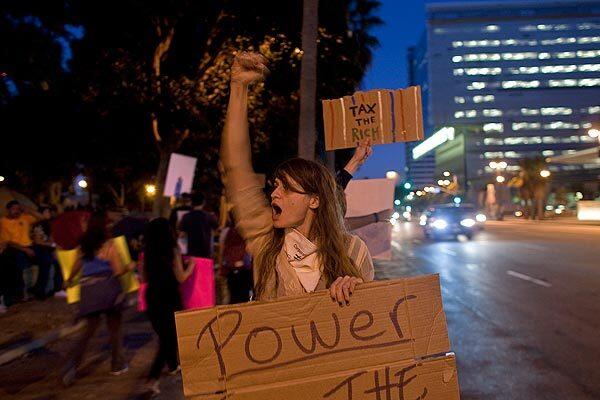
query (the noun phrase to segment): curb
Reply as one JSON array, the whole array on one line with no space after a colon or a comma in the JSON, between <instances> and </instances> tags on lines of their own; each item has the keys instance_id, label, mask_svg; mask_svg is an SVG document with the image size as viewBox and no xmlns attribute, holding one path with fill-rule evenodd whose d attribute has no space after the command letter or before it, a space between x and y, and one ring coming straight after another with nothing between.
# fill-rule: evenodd
<instances>
[{"instance_id":1,"label":"curb","mask_svg":"<svg viewBox=\"0 0 600 400\"><path fill-rule=\"evenodd\" d=\"M3 365L12 361L28 353L45 346L50 343L74 333L85 327L85 321L81 320L73 325L68 325L33 340L27 343L15 348L2 353L0 353L0 365ZM137 305L137 298L130 298L126 304L127 307L131 307Z\"/></svg>"}]
</instances>

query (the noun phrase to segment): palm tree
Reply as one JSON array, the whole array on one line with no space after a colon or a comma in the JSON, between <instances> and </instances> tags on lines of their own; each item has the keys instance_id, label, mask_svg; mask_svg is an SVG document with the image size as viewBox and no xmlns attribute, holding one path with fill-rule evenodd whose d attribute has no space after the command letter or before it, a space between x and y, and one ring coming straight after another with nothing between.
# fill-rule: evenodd
<instances>
[{"instance_id":1,"label":"palm tree","mask_svg":"<svg viewBox=\"0 0 600 400\"><path fill-rule=\"evenodd\" d=\"M520 180L519 190L521 199L524 204L524 212L526 218L539 219L543 219L544 214L548 183L547 178L541 177L540 172L547 169L547 163L543 157L538 157L534 158L527 158L523 159L518 163L521 169L519 174Z\"/></svg>"},{"instance_id":2,"label":"palm tree","mask_svg":"<svg viewBox=\"0 0 600 400\"><path fill-rule=\"evenodd\" d=\"M303 54L302 53L300 88L300 108L298 142L298 156L304 158L314 161L315 155L316 129L316 100L317 78L317 44L318 22L318 12L319 0L303 0L303 9L302 36L301 42Z\"/></svg>"}]
</instances>

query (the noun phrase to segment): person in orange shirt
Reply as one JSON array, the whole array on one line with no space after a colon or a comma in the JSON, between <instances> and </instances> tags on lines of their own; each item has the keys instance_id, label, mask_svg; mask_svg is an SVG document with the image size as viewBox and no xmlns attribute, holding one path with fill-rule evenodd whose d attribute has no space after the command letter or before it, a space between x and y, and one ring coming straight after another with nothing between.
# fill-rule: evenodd
<instances>
[{"instance_id":1,"label":"person in orange shirt","mask_svg":"<svg viewBox=\"0 0 600 400\"><path fill-rule=\"evenodd\" d=\"M26 299L27 295L23 278L23 271L33 263L37 263L41 272L49 269L51 265L51 254L49 255L33 243L30 233L33 225L39 220L39 215L35 210L25 214L22 205L14 199L7 204L7 215L0 219L0 243L4 243L6 247L7 269L4 273L6 276L7 285L5 297L5 304L9 305L14 302ZM41 297L42 293L35 293Z\"/></svg>"}]
</instances>

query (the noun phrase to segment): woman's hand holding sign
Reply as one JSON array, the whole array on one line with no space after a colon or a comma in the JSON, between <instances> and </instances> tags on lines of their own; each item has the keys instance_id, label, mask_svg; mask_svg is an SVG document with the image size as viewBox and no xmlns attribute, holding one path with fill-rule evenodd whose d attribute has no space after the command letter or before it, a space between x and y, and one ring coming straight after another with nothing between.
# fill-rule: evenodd
<instances>
[{"instance_id":1,"label":"woman's hand holding sign","mask_svg":"<svg viewBox=\"0 0 600 400\"><path fill-rule=\"evenodd\" d=\"M363 280L360 278L348 276L338 277L331 285L329 289L331 297L333 301L337 301L341 306L349 304L350 297L354 291L357 284L359 283L363 283Z\"/></svg>"}]
</instances>

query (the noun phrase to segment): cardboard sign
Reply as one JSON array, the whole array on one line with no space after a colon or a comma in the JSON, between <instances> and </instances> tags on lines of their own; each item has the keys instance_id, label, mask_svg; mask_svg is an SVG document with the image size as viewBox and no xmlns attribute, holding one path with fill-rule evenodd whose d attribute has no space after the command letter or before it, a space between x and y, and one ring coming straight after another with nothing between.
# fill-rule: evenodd
<instances>
[{"instance_id":1,"label":"cardboard sign","mask_svg":"<svg viewBox=\"0 0 600 400\"><path fill-rule=\"evenodd\" d=\"M350 96L346 96L342 98L322 101L326 150L331 150L356 147L359 142L366 138L371 138L373 144L381 144L399 142L415 141L424 139L421 97L420 86L412 86L405 89L393 90L374 90L366 92L357 92Z\"/></svg>"},{"instance_id":2,"label":"cardboard sign","mask_svg":"<svg viewBox=\"0 0 600 400\"><path fill-rule=\"evenodd\" d=\"M457 372L453 354L448 354L450 347L441 296L438 275L430 275L397 280L373 282L360 285L353 295L349 306L341 307L330 299L327 290L265 302L257 302L175 313L185 396L196 399L299 400L331 399L336 400L363 399L459 399Z\"/></svg>"},{"instance_id":3,"label":"cardboard sign","mask_svg":"<svg viewBox=\"0 0 600 400\"><path fill-rule=\"evenodd\" d=\"M124 266L128 266L132 261L130 253L125 236L119 236L112 239L121 260L121 262ZM119 277L122 286L125 293L130 293L138 290L140 286L139 281L134 271L129 271Z\"/></svg>"},{"instance_id":4,"label":"cardboard sign","mask_svg":"<svg viewBox=\"0 0 600 400\"><path fill-rule=\"evenodd\" d=\"M63 279L66 282L70 278L78 256L78 249L64 250L57 249L56 252L57 261L58 261ZM81 270L76 278L74 279L75 283L74 285L66 288L67 297L66 298L68 304L79 302L80 298L80 293L81 287L78 283L81 276Z\"/></svg>"},{"instance_id":5,"label":"cardboard sign","mask_svg":"<svg viewBox=\"0 0 600 400\"><path fill-rule=\"evenodd\" d=\"M357 179L350 181L345 191L347 204L346 218L365 216L368 215L393 208L395 181L388 179ZM356 229L351 232L361 238L367 246L371 255L375 259L390 260L392 255L391 246L392 225L386 221L375 223Z\"/></svg>"},{"instance_id":6,"label":"cardboard sign","mask_svg":"<svg viewBox=\"0 0 600 400\"><path fill-rule=\"evenodd\" d=\"M196 158L175 153L171 153L164 189L164 196L169 197L173 196L179 198L182 193L191 193L197 160Z\"/></svg>"}]
</instances>

